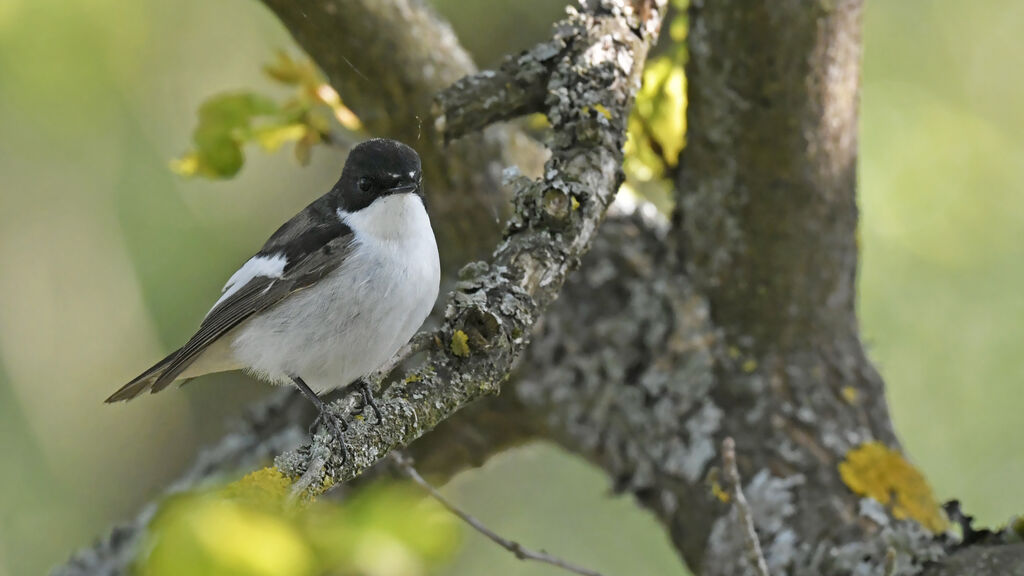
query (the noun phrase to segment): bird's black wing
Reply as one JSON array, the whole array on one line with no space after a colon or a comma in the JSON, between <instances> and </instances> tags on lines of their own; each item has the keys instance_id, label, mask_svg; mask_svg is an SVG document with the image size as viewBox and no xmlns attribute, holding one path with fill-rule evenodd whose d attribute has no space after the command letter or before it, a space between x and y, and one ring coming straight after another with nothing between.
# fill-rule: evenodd
<instances>
[{"instance_id":1,"label":"bird's black wing","mask_svg":"<svg viewBox=\"0 0 1024 576\"><path fill-rule=\"evenodd\" d=\"M157 393L171 383L214 342L254 314L267 309L292 294L311 286L341 265L351 251L353 236L352 230L333 214L317 214L315 203L282 226L253 258L284 258L284 267L279 275L256 275L211 309L197 331L184 346L121 388L106 401L111 402L131 399L148 388Z\"/></svg>"}]
</instances>

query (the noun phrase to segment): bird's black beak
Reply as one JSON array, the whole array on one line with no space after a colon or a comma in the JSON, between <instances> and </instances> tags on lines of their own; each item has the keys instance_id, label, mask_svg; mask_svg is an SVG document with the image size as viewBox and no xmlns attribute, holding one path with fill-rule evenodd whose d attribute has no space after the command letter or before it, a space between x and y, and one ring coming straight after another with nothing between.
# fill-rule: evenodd
<instances>
[{"instance_id":1,"label":"bird's black beak","mask_svg":"<svg viewBox=\"0 0 1024 576\"><path fill-rule=\"evenodd\" d=\"M419 192L419 185L415 183L408 183L387 189L386 192L388 194L395 194L415 192Z\"/></svg>"},{"instance_id":2,"label":"bird's black beak","mask_svg":"<svg viewBox=\"0 0 1024 576\"><path fill-rule=\"evenodd\" d=\"M401 178L394 181L392 186L384 191L385 196L386 195L409 193L414 193L422 197L423 196L422 181L418 174L414 174L409 178Z\"/></svg>"}]
</instances>

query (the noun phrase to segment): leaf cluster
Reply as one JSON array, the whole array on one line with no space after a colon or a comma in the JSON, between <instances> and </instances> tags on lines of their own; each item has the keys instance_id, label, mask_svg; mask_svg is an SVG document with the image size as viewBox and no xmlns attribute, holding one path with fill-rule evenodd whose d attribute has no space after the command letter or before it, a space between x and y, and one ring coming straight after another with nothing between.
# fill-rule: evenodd
<instances>
[{"instance_id":1,"label":"leaf cluster","mask_svg":"<svg viewBox=\"0 0 1024 576\"><path fill-rule=\"evenodd\" d=\"M213 179L231 178L239 172L245 161L244 147L253 142L267 152L275 152L287 143L294 143L294 154L300 164L308 164L314 145L331 141L331 116L347 131L357 132L363 129L359 120L342 102L337 92L327 83L309 60L294 60L281 51L274 62L263 67L268 78L295 90L292 96L280 102L268 96L249 90L223 93L211 97L199 107L197 125L192 134L193 148L171 163L172 170L185 176L201 176Z\"/></svg>"}]
</instances>

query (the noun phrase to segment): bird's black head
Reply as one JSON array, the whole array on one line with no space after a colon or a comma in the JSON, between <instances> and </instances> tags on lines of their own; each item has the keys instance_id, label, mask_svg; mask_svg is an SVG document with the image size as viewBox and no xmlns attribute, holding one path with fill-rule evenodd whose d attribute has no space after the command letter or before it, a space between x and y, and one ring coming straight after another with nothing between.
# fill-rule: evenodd
<instances>
[{"instance_id":1,"label":"bird's black head","mask_svg":"<svg viewBox=\"0 0 1024 576\"><path fill-rule=\"evenodd\" d=\"M397 141L386 139L372 139L356 145L350 152L339 180L333 189L339 193L338 207L348 212L354 212L369 206L375 199L394 194L409 193L422 194L421 177L421 162L417 153L410 147Z\"/></svg>"}]
</instances>

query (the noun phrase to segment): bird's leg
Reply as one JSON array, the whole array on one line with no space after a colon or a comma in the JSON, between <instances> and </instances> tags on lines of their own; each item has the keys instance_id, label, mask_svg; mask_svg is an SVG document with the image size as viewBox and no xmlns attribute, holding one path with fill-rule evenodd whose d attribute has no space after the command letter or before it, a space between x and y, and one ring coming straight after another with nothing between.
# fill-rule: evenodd
<instances>
[{"instance_id":1,"label":"bird's leg","mask_svg":"<svg viewBox=\"0 0 1024 576\"><path fill-rule=\"evenodd\" d=\"M332 435L338 442L341 449L343 463L347 458L347 450L342 433L348 430L348 424L325 403L319 397L300 377L292 375L290 378L302 394L315 406L318 411L318 415L309 428L311 435L318 425L322 422L328 427Z\"/></svg>"},{"instance_id":2,"label":"bird's leg","mask_svg":"<svg viewBox=\"0 0 1024 576\"><path fill-rule=\"evenodd\" d=\"M364 405L364 409L367 406L371 408L379 424L383 422L381 412L374 398L368 382L362 378L355 383L361 392Z\"/></svg>"}]
</instances>

